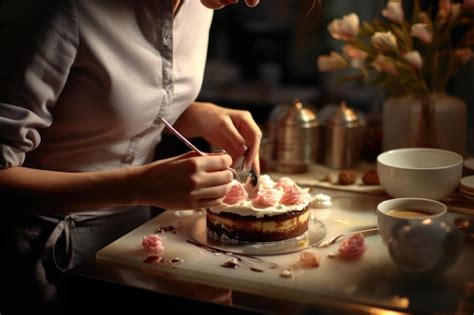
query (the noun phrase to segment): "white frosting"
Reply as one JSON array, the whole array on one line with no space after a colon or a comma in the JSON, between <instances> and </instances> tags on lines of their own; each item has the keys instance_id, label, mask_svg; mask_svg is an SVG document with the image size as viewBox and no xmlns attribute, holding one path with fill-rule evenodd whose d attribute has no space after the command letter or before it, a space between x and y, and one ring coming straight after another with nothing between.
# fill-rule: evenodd
<instances>
[{"instance_id":1,"label":"white frosting","mask_svg":"<svg viewBox=\"0 0 474 315\"><path fill-rule=\"evenodd\" d=\"M315 195L312 202L312 206L316 207L317 208L326 208L331 206L332 204L331 198L330 196L325 194L320 193L316 195Z\"/></svg>"},{"instance_id":2,"label":"white frosting","mask_svg":"<svg viewBox=\"0 0 474 315\"><path fill-rule=\"evenodd\" d=\"M291 205L285 205L278 202L272 206L264 207L257 207L253 205L253 200L248 198L236 204L231 205L225 204L212 208L210 211L217 214L222 212L233 213L243 216L254 216L259 218L265 216L270 216L282 214L291 211L303 211L312 201L312 197L309 192L309 189L302 189L300 201L298 203ZM274 188L275 182L267 175L261 175L259 178L259 183L258 190Z\"/></svg>"}]
</instances>

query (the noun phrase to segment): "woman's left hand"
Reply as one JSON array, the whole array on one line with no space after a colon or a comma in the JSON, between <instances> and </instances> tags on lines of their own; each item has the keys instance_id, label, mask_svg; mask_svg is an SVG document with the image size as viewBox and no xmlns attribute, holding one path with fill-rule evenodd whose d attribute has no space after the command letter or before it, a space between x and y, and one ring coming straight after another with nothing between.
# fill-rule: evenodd
<instances>
[{"instance_id":1,"label":"woman's left hand","mask_svg":"<svg viewBox=\"0 0 474 315\"><path fill-rule=\"evenodd\" d=\"M221 107L211 103L205 103L195 102L182 114L174 126L177 129L187 137L202 137L212 144L225 150L232 157L233 161L237 161L239 157L245 155L244 168L248 170L253 169L258 175L260 172L259 157L258 155L262 133L260 129L253 119L250 112L242 110L238 110Z\"/></svg>"}]
</instances>

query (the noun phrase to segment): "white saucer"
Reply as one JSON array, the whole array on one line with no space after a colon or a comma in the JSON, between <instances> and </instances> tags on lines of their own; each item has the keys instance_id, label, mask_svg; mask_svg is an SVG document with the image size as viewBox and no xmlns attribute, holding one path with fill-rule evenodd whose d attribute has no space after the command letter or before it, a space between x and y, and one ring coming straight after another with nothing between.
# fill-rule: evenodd
<instances>
[{"instance_id":1,"label":"white saucer","mask_svg":"<svg viewBox=\"0 0 474 315\"><path fill-rule=\"evenodd\" d=\"M460 185L460 191L461 189L464 193L473 194L474 194L474 175L470 175L472 176L468 176L461 178Z\"/></svg>"},{"instance_id":2,"label":"white saucer","mask_svg":"<svg viewBox=\"0 0 474 315\"><path fill-rule=\"evenodd\" d=\"M471 174L474 173L474 158L467 158L469 159L465 159L464 164L463 162L464 167L467 171L467 172Z\"/></svg>"}]
</instances>

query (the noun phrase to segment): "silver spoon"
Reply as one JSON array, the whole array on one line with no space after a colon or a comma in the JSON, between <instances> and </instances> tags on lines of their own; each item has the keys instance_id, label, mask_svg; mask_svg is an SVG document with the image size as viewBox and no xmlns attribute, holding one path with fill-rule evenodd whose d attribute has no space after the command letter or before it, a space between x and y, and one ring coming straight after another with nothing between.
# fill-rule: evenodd
<instances>
[{"instance_id":1,"label":"silver spoon","mask_svg":"<svg viewBox=\"0 0 474 315\"><path fill-rule=\"evenodd\" d=\"M254 170L252 169L248 170L248 171L244 170L243 165L246 155L248 151L246 151L243 156L242 156L235 162L237 172L238 172L241 178L246 178L244 185L250 184L252 188L256 187L258 183L258 177Z\"/></svg>"}]
</instances>

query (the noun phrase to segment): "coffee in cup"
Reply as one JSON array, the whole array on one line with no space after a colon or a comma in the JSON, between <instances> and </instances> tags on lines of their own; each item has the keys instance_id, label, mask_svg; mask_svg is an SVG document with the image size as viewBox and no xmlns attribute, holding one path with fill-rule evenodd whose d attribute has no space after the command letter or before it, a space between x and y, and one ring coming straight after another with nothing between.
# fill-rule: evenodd
<instances>
[{"instance_id":1,"label":"coffee in cup","mask_svg":"<svg viewBox=\"0 0 474 315\"><path fill-rule=\"evenodd\" d=\"M431 215L431 213L424 210L418 209L392 209L387 212L388 215L397 217L401 218L424 217Z\"/></svg>"}]
</instances>

